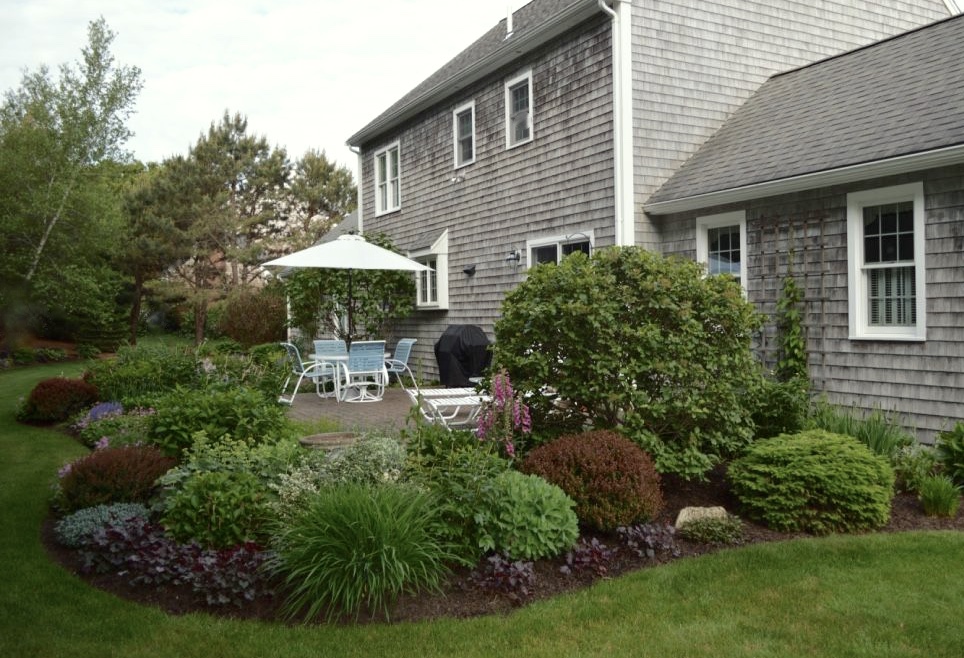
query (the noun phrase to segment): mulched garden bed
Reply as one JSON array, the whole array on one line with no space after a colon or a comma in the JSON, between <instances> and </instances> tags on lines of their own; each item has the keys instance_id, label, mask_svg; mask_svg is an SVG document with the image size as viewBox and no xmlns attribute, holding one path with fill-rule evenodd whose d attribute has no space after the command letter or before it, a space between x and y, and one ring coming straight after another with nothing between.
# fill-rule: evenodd
<instances>
[{"instance_id":1,"label":"mulched garden bed","mask_svg":"<svg viewBox=\"0 0 964 658\"><path fill-rule=\"evenodd\" d=\"M589 586L601 577L589 572L577 572L569 576L561 573L562 559L535 562L535 583L530 595L521 602L479 589L474 583L469 569L456 570L448 580L442 592L403 596L392 611L392 622L414 621L446 617L461 618L505 613L521 605ZM44 525L42 532L44 545L53 559L91 585L131 601L160 608L174 615L198 612L237 618L279 621L280 597L265 597L242 608L213 608L203 605L187 588L130 586L123 577L112 574L81 574L77 553L58 544L54 538L51 518ZM673 523L680 509L687 506L722 506L731 511L738 509L724 480L722 468L711 473L707 482L685 482L669 476L663 479L665 508L659 522ZM678 537L679 558L660 554L654 559L640 558L626 549L615 535L589 534L586 538L596 537L611 549L618 549L607 567L606 579L643 568L648 568L674 560L710 553L725 547L694 543ZM953 520L925 516L914 495L900 494L894 497L890 522L879 532L894 532L914 530L964 530L964 508ZM785 540L807 535L776 532L744 520L744 544ZM379 616L372 619L360 619L358 623L384 623L384 618Z\"/></svg>"}]
</instances>

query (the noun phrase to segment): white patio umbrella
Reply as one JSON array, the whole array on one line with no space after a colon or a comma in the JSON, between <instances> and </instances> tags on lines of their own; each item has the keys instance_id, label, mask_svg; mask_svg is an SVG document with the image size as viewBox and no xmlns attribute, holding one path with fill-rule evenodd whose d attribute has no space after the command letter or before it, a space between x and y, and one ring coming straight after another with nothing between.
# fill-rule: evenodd
<instances>
[{"instance_id":1,"label":"white patio umbrella","mask_svg":"<svg viewBox=\"0 0 964 658\"><path fill-rule=\"evenodd\" d=\"M348 327L349 335L353 333L352 302L352 270L385 270L422 271L432 269L424 265L399 254L366 241L362 236L354 234L345 234L336 238L267 262L262 265L279 267L345 269L348 274Z\"/></svg>"}]
</instances>

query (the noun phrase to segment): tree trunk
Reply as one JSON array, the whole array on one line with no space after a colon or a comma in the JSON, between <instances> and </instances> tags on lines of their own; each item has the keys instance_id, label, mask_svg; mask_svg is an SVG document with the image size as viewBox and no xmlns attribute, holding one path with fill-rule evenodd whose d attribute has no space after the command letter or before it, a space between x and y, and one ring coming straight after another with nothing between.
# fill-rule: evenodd
<instances>
[{"instance_id":1,"label":"tree trunk","mask_svg":"<svg viewBox=\"0 0 964 658\"><path fill-rule=\"evenodd\" d=\"M129 339L130 346L135 346L137 339L137 331L142 302L144 283L144 277L140 274L136 274L134 278L134 286L132 306L129 319L129 328L130 332Z\"/></svg>"},{"instance_id":2,"label":"tree trunk","mask_svg":"<svg viewBox=\"0 0 964 658\"><path fill-rule=\"evenodd\" d=\"M195 345L200 345L204 340L207 311L208 303L207 299L202 296L195 304Z\"/></svg>"}]
</instances>

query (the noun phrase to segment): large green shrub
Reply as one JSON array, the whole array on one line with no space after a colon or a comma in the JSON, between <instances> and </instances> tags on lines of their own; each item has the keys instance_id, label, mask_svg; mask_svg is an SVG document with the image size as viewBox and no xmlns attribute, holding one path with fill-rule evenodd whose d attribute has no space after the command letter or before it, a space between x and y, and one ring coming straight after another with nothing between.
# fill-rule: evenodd
<instances>
[{"instance_id":1,"label":"large green shrub","mask_svg":"<svg viewBox=\"0 0 964 658\"><path fill-rule=\"evenodd\" d=\"M62 422L95 403L98 398L98 389L93 385L81 379L73 379L57 377L40 381L32 390L24 403L17 413L17 420L28 423L51 423Z\"/></svg>"},{"instance_id":2,"label":"large green shrub","mask_svg":"<svg viewBox=\"0 0 964 658\"><path fill-rule=\"evenodd\" d=\"M411 486L395 485L372 487L356 484L325 488L317 494L303 513L296 516L275 538L273 570L285 580L287 594L285 609L290 617L302 615L306 622L324 612L329 620L345 613L357 618L363 610L388 616L392 605L400 594L425 589L437 589L447 571L446 563L455 557L434 531L437 510L432 496Z\"/></svg>"},{"instance_id":3,"label":"large green shrub","mask_svg":"<svg viewBox=\"0 0 964 658\"><path fill-rule=\"evenodd\" d=\"M192 444L196 433L204 432L211 441L217 441L226 436L255 443L275 440L289 431L290 427L282 409L260 391L237 386L199 390L177 389L158 398L155 403L156 412L151 418L151 440L171 455L179 455Z\"/></svg>"},{"instance_id":4,"label":"large green shrub","mask_svg":"<svg viewBox=\"0 0 964 658\"><path fill-rule=\"evenodd\" d=\"M573 510L575 503L558 487L535 475L527 475L511 470L498 475L487 489L484 507L477 512L481 520L483 548L493 552L504 553L512 559L537 559L561 555L575 544L579 535L577 516Z\"/></svg>"},{"instance_id":5,"label":"large green shrub","mask_svg":"<svg viewBox=\"0 0 964 658\"><path fill-rule=\"evenodd\" d=\"M55 505L65 513L92 506L117 502L132 502L148 504L156 489L156 480L175 465L175 460L165 456L155 446L130 446L97 450L62 469Z\"/></svg>"},{"instance_id":6,"label":"large green shrub","mask_svg":"<svg viewBox=\"0 0 964 658\"><path fill-rule=\"evenodd\" d=\"M533 449L519 467L521 471L537 475L558 486L576 502L576 515L583 524L602 530L614 530L618 527L654 520L663 504L660 488L660 478L649 455L624 436L610 430L597 430L579 434L567 435Z\"/></svg>"},{"instance_id":7,"label":"large green shrub","mask_svg":"<svg viewBox=\"0 0 964 658\"><path fill-rule=\"evenodd\" d=\"M894 486L894 474L886 459L873 453L853 437L813 430L795 434L783 435L753 443L743 456L731 463L728 473L733 491L748 514L775 529L783 531L801 531L822 534L833 532L851 532L883 526L889 518Z\"/></svg>"},{"instance_id":8,"label":"large green shrub","mask_svg":"<svg viewBox=\"0 0 964 658\"><path fill-rule=\"evenodd\" d=\"M222 313L218 320L218 332L236 341L246 348L262 343L283 340L285 336L286 306L284 291L279 285L263 289L243 288L229 295L225 302Z\"/></svg>"},{"instance_id":9,"label":"large green shrub","mask_svg":"<svg viewBox=\"0 0 964 658\"><path fill-rule=\"evenodd\" d=\"M751 335L762 322L732 277L706 276L702 266L689 260L665 258L636 247L600 249L589 259L580 254L569 255L558 265L542 265L530 270L527 279L507 296L496 326L495 361L508 370L516 390L528 393L534 428L560 427L576 432L590 422L596 428L620 427L654 457L659 471L694 477L702 475L721 459L747 444L753 436L752 402L761 374L750 348Z\"/></svg>"},{"instance_id":10,"label":"large green shrub","mask_svg":"<svg viewBox=\"0 0 964 658\"><path fill-rule=\"evenodd\" d=\"M171 535L181 542L193 540L208 548L225 548L249 541L259 542L266 538L269 515L268 492L262 483L251 473L210 471L192 474L179 488L165 498L162 524Z\"/></svg>"}]
</instances>

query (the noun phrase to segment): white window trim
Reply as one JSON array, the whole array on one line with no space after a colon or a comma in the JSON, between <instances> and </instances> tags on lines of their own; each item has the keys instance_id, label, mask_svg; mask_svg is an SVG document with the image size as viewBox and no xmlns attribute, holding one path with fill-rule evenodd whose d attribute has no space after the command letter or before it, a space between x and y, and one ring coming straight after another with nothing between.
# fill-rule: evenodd
<instances>
[{"instance_id":1,"label":"white window trim","mask_svg":"<svg viewBox=\"0 0 964 658\"><path fill-rule=\"evenodd\" d=\"M532 90L532 71L530 69L506 81L504 87L505 117L505 128L506 150L511 149L531 142L534 138L534 102ZM513 142L511 138L512 133L511 110L511 88L524 81L527 81L528 89L529 108L527 120L529 131L529 135L527 139Z\"/></svg>"},{"instance_id":2,"label":"white window trim","mask_svg":"<svg viewBox=\"0 0 964 658\"><path fill-rule=\"evenodd\" d=\"M410 251L408 257L419 262L423 262L428 259L434 258L436 262L435 272L436 276L437 300L427 303L422 303L420 272L416 272L416 310L447 310L449 302L448 287L448 228L442 232L431 246L427 248Z\"/></svg>"},{"instance_id":3,"label":"white window trim","mask_svg":"<svg viewBox=\"0 0 964 658\"><path fill-rule=\"evenodd\" d=\"M374 177L375 205L375 217L397 211L401 208L401 169L400 142L396 141L375 152L373 162L374 166L373 179ZM379 178L379 158L383 156L388 157L387 154L393 150L398 150L398 169L397 173L398 185L398 192L394 200L394 204L389 203L386 207L381 208L381 196L379 193L379 188L382 182Z\"/></svg>"},{"instance_id":4,"label":"white window trim","mask_svg":"<svg viewBox=\"0 0 964 658\"><path fill-rule=\"evenodd\" d=\"M697 261L701 263L708 268L709 258L708 230L728 226L738 225L740 232L740 256L741 260L740 273L740 284L745 294L748 286L747 271L748 262L746 240L746 214L744 210L736 211L699 217L696 220L696 249Z\"/></svg>"},{"instance_id":5,"label":"white window trim","mask_svg":"<svg viewBox=\"0 0 964 658\"><path fill-rule=\"evenodd\" d=\"M477 153L475 102L474 100L457 107L453 112L453 135L454 161L456 169L469 165L475 162ZM462 162L459 161L459 130L458 116L466 111L471 111L471 117L472 157Z\"/></svg>"},{"instance_id":6,"label":"white window trim","mask_svg":"<svg viewBox=\"0 0 964 658\"><path fill-rule=\"evenodd\" d=\"M553 244L561 246L561 245L588 241L590 246L590 253L595 249L594 231L589 231L563 235L557 235L547 236L526 240L526 247L527 269L535 265L536 263L533 257L533 250L537 248Z\"/></svg>"},{"instance_id":7,"label":"white window trim","mask_svg":"<svg viewBox=\"0 0 964 658\"><path fill-rule=\"evenodd\" d=\"M848 290L849 304L849 339L855 340L926 341L926 292L924 191L922 182L913 183L852 193L847 195ZM911 327L888 327L870 326L867 319L867 290L866 275L862 266L864 261L863 207L872 206L913 200L914 228L914 259L916 292L916 325Z\"/></svg>"}]
</instances>

